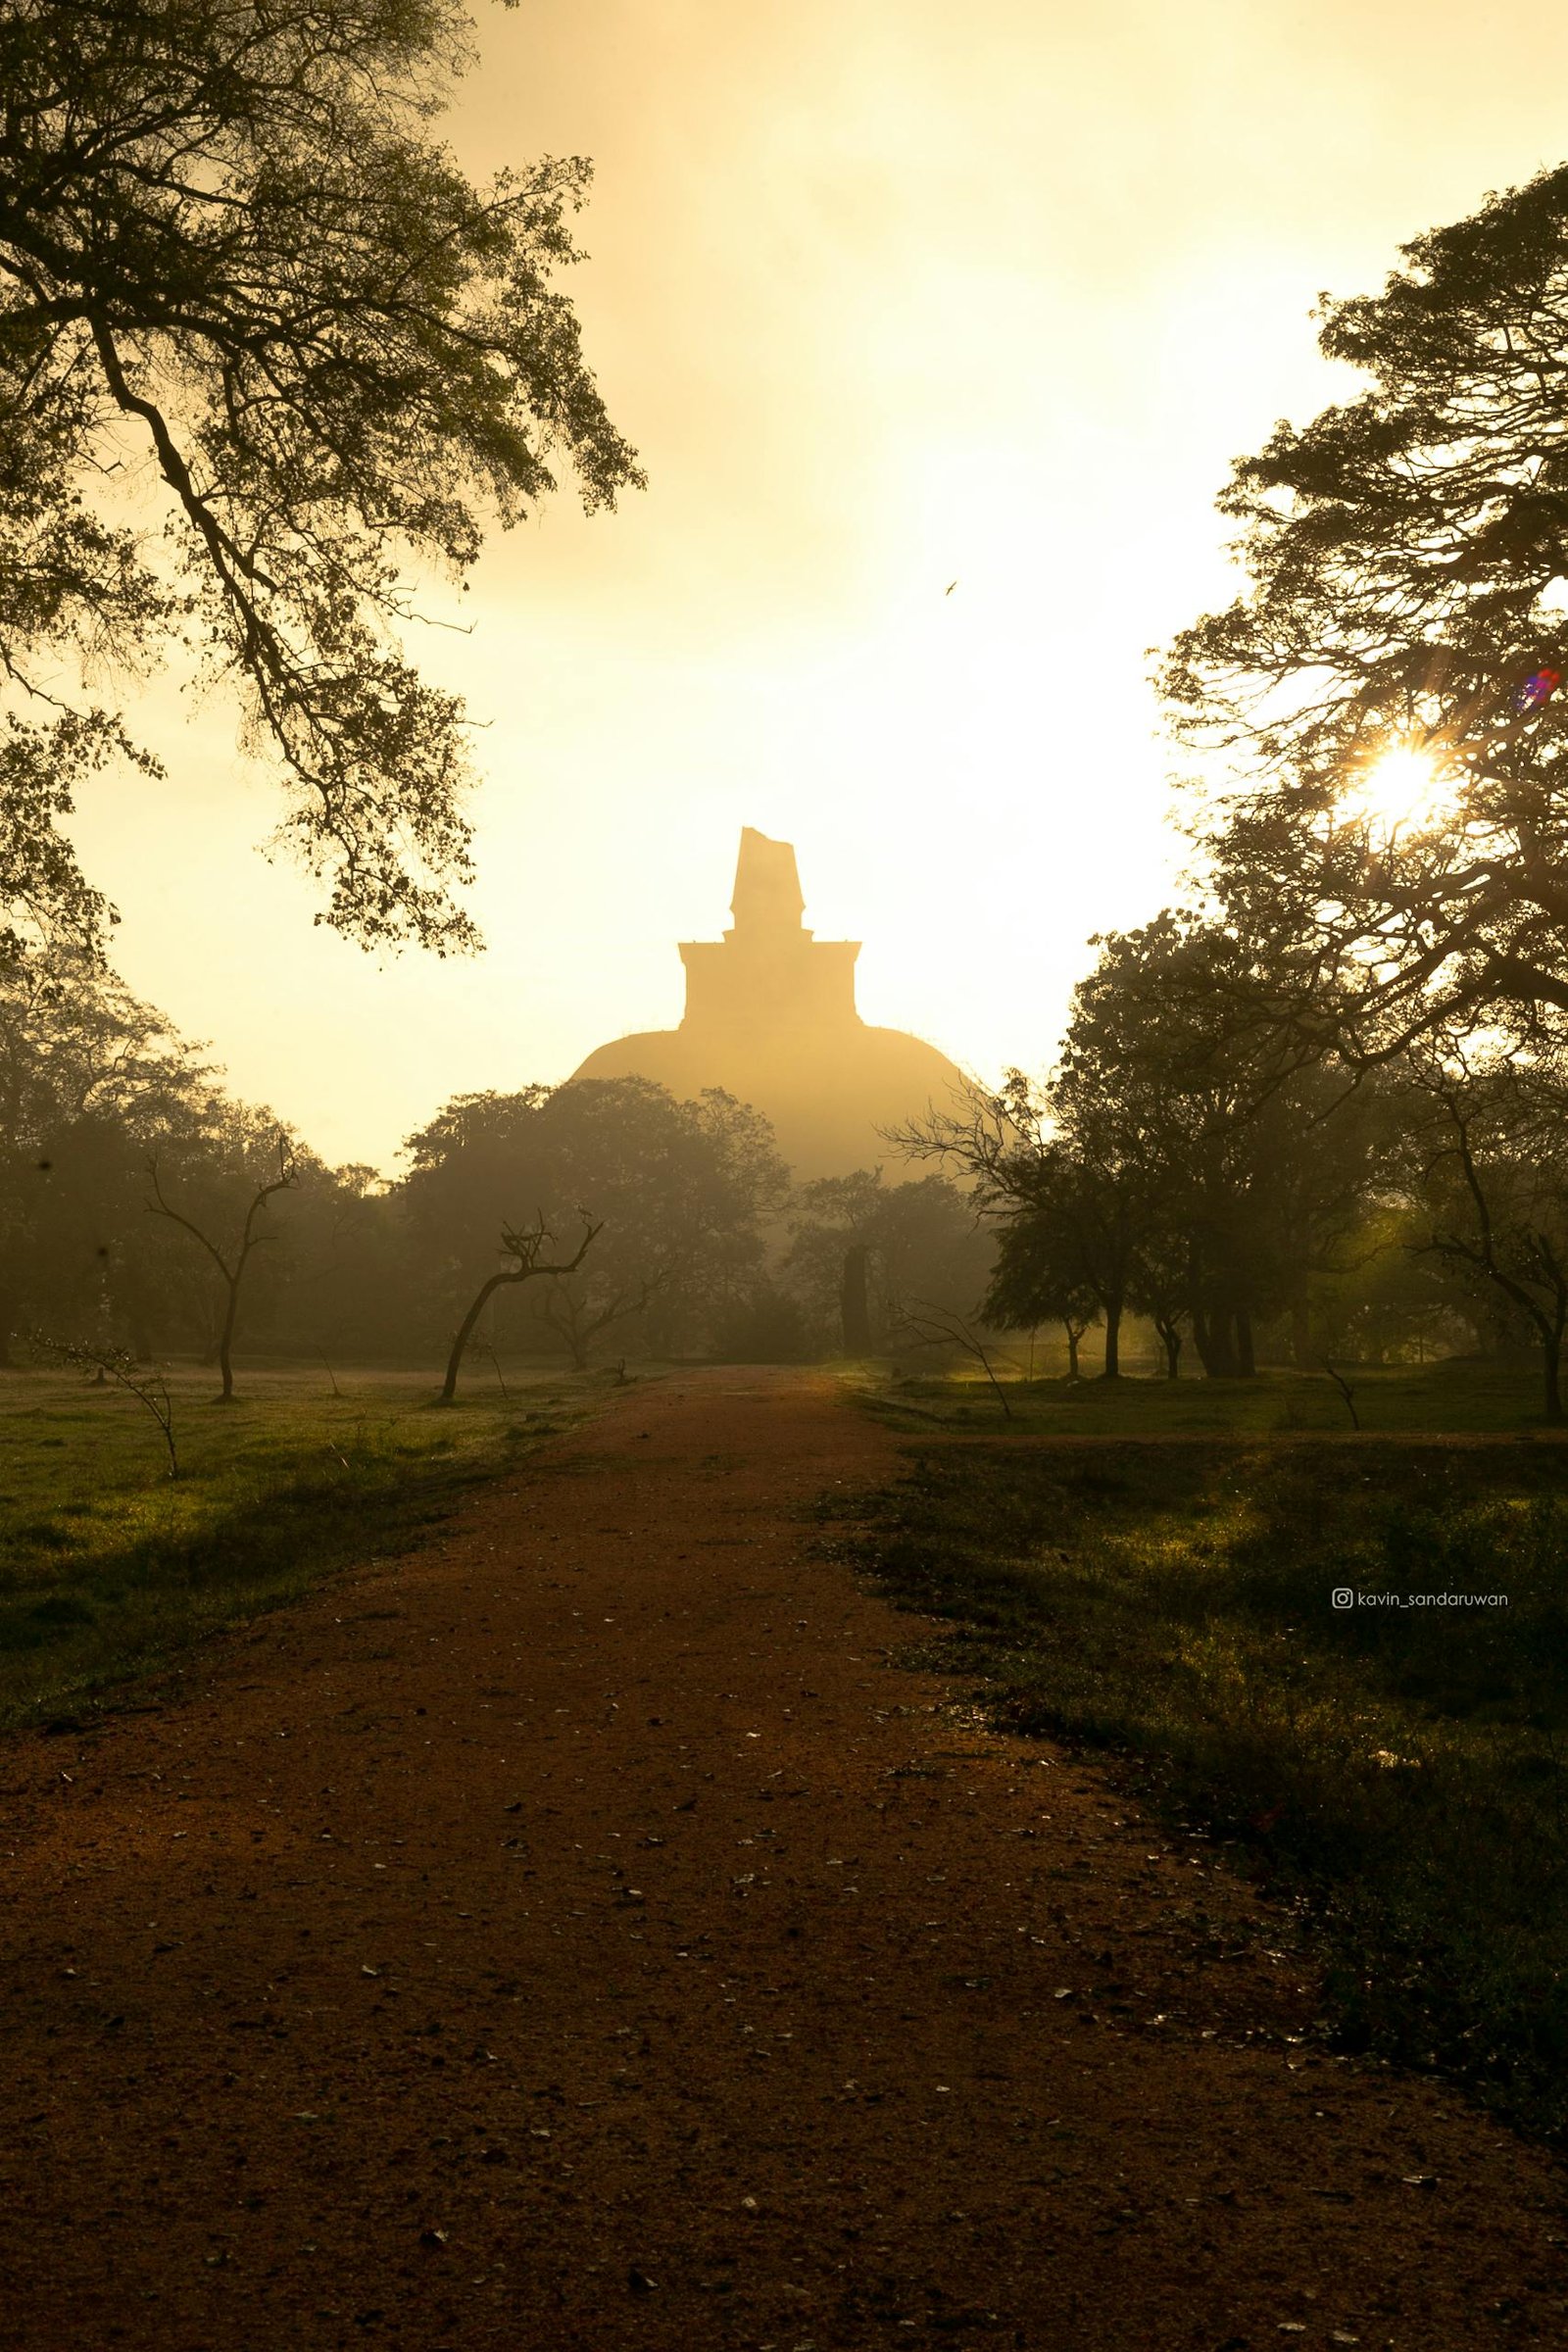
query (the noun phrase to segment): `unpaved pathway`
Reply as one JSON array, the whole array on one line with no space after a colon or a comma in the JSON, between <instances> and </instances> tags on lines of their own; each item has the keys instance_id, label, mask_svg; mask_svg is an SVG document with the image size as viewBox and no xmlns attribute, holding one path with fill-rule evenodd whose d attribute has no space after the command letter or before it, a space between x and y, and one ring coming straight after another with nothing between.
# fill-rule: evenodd
<instances>
[{"instance_id":1,"label":"unpaved pathway","mask_svg":"<svg viewBox=\"0 0 1568 2352\"><path fill-rule=\"evenodd\" d=\"M811 1375L716 1372L651 1387L471 1503L430 1550L355 1576L200 1655L183 1702L81 1738L23 1736L0 1750L6 1789L0 2343L29 2352L280 2352L341 2345L828 2352L905 2343L1056 2352L1246 2352L1357 2342L1371 2352L1568 2344L1560 2173L1438 2087L1312 2055L1294 2039L1315 2004L1288 1936L1202 1856L1128 1816L1091 1768L965 1726L940 1685L883 1662L915 1629L808 1552L801 1507L823 1490L888 1475L896 1443Z\"/></svg>"}]
</instances>

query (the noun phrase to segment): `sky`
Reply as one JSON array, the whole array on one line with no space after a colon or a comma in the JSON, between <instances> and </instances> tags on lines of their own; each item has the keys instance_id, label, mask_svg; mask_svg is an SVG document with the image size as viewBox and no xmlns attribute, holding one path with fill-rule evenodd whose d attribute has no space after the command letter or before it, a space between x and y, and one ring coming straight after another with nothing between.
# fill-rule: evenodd
<instances>
[{"instance_id":1,"label":"sky","mask_svg":"<svg viewBox=\"0 0 1568 2352\"><path fill-rule=\"evenodd\" d=\"M413 630L415 659L466 696L475 726L478 958L374 957L313 924L317 886L257 853L280 814L274 784L237 751L234 710L167 677L127 706L167 780L108 778L83 797L76 831L87 871L121 908L114 956L125 978L329 1159L395 1168L400 1143L455 1094L563 1080L597 1044L681 1017L679 941L722 932L741 825L794 841L815 935L858 938L861 1015L921 1034L982 1079L1048 1064L1093 934L1144 921L1179 894L1186 859L1147 652L1235 591L1214 501L1232 459L1357 387L1315 352L1316 299L1376 289L1406 240L1568 153L1568 17L1503 0L1484 10L1404 0L1133 0L1111 12L1016 0L525 0L513 12L478 1L478 65L459 86L444 134L475 176L548 153L592 157L596 181L577 233L590 258L564 274L609 411L650 474L613 512L584 518L568 487L513 532L492 534L454 630Z\"/></svg>"}]
</instances>

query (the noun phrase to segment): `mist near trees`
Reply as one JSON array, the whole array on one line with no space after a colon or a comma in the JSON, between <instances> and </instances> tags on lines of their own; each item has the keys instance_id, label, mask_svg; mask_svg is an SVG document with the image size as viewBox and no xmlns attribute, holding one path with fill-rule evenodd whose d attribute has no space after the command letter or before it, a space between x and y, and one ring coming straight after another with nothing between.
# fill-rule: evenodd
<instances>
[{"instance_id":1,"label":"mist near trees","mask_svg":"<svg viewBox=\"0 0 1568 2352\"><path fill-rule=\"evenodd\" d=\"M1568 700L1556 700L1568 638L1568 167L1411 243L1382 295L1325 304L1321 348L1364 371L1366 391L1237 463L1220 510L1238 524L1244 592L1180 634L1159 674L1177 737L1207 760L1188 825L1198 854L1192 903L1105 940L1075 994L1057 1064L1039 1085L1016 1071L988 1102L909 1129L910 1151L966 1175L1001 1234L984 1314L1004 1329L1056 1323L1075 1366L1084 1332L1101 1328L1105 1378L1117 1378L1124 1317L1148 1317L1175 1378L1187 1341L1210 1378L1248 1377L1266 1358L1309 1370L1339 1354L1368 1361L1499 1350L1537 1358L1544 1418L1562 1420L1561 1356L1568 1306Z\"/></svg>"},{"instance_id":2,"label":"mist near trees","mask_svg":"<svg viewBox=\"0 0 1568 2352\"><path fill-rule=\"evenodd\" d=\"M95 709L12 723L1 770L14 924L0 943L0 1338L196 1352L226 1369L235 1348L439 1362L468 1316L471 1348L591 1365L622 1356L896 1357L1010 1334L1077 1376L1248 1379L1259 1369L1501 1351L1537 1363L1544 1417L1559 1421L1568 1291L1568 166L1409 244L1382 294L1325 304L1322 349L1361 370L1365 389L1237 464L1220 508L1238 526L1243 591L1178 635L1159 671L1175 733L1205 763L1188 804L1196 858L1189 900L1093 947L1054 1064L890 1133L885 1164L796 1187L760 1113L716 1089L685 1102L648 1079L609 1078L455 1098L410 1139L398 1173L326 1167L279 1114L234 1102L202 1054L122 986L98 954L103 919L57 835L74 762L101 755L115 723ZM191 451L159 457L189 545L184 606L277 739L348 930L456 940L444 903L363 848L360 829L457 870L455 722L365 637L400 610L365 508L462 567L475 552L480 490L507 515L543 487L546 443L568 450L593 500L636 476L581 372L570 317L544 283L581 181L555 168L481 204L419 145L421 74L449 56L461 20L440 8L316 10L298 5L268 20L296 62L303 152L348 123L365 139L311 191L273 167L269 93L238 75L189 189L150 112L104 164L102 220L163 221L184 292L172 323L151 277L99 291L86 218L33 259L0 189L9 412L22 421L0 517L37 577L0 615L12 692L40 649L173 625L171 576L69 488L113 411L162 430L121 384L169 382ZM388 391L268 312L270 270L317 207L356 262L340 292L354 332L378 314L365 276L405 236L418 353L377 345L411 406L395 451L355 406ZM108 74L122 13L96 12L74 73L88 122L109 104L181 107L231 20L199 7L151 13L144 89ZM35 129L0 157L17 187L77 100L38 5L11 13L4 35L40 93ZM346 567L329 645L315 556L269 583L299 536L302 481ZM255 344L289 391L269 390L217 295L220 251L257 270ZM389 191L416 165L450 258L439 265ZM235 538L285 456L288 471L261 537ZM308 647L311 679L338 679L329 722L287 665ZM354 36L340 56L317 38L340 15Z\"/></svg>"},{"instance_id":3,"label":"mist near trees","mask_svg":"<svg viewBox=\"0 0 1568 2352\"><path fill-rule=\"evenodd\" d=\"M329 1167L275 1110L235 1102L205 1055L86 956L60 951L0 970L0 1323L9 1361L25 1361L37 1343L123 1348L134 1361L178 1354L213 1364L226 1397L232 1358L280 1357L440 1364L483 1292L466 1343L470 1363L516 1356L585 1370L622 1357L804 1359L897 1346L906 1302L927 1298L968 1312L984 1288L992 1247L964 1195L941 1178L906 1183L874 1170L795 1190L765 1118L715 1089L689 1102L641 1078L455 1097L407 1142L400 1170L388 1181L367 1166ZM843 1267L854 1252L863 1271L870 1323L845 1334ZM585 1226L594 1238L568 1272L547 1269L572 1257ZM541 1235L525 1282L518 1245Z\"/></svg>"}]
</instances>

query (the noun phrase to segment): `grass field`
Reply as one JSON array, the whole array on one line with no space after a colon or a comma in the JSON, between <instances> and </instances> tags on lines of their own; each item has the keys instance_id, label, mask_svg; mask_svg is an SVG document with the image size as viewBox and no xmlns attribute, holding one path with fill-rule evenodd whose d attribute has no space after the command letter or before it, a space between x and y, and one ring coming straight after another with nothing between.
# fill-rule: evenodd
<instances>
[{"instance_id":1,"label":"grass field","mask_svg":"<svg viewBox=\"0 0 1568 2352\"><path fill-rule=\"evenodd\" d=\"M996 1392L979 1371L893 1376L862 1366L853 1375L864 1395L890 1421L912 1429L921 1422L1001 1435L1121 1436L1326 1433L1352 1429L1349 1409L1327 1374L1269 1370L1250 1380L1126 1378L1118 1382L1002 1379L1006 1414ZM1543 1428L1541 1380L1534 1368L1464 1357L1423 1367L1339 1367L1349 1387L1361 1428L1371 1432L1495 1433Z\"/></svg>"},{"instance_id":2,"label":"grass field","mask_svg":"<svg viewBox=\"0 0 1568 2352\"><path fill-rule=\"evenodd\" d=\"M904 1484L870 1501L851 1553L901 1602L952 1624L926 1660L966 1681L996 1723L1098 1747L1113 1772L1166 1817L1231 1843L1237 1860L1316 1918L1327 1956L1333 2031L1346 2045L1446 2072L1534 2131L1568 2134L1568 1450L1555 1445L1307 1440L1109 1445L929 1444ZM1505 1605L1465 1606L1431 1595L1505 1594ZM1371 1592L1430 1596L1417 1606L1367 1602ZM1349 1608L1330 1605L1336 1586L1358 1596Z\"/></svg>"},{"instance_id":3,"label":"grass field","mask_svg":"<svg viewBox=\"0 0 1568 2352\"><path fill-rule=\"evenodd\" d=\"M0 1724L60 1712L129 1673L165 1666L210 1627L292 1597L339 1563L416 1543L421 1529L445 1515L466 1483L502 1471L539 1441L583 1414L606 1390L608 1375L506 1374L510 1397L478 1370L451 1409L433 1405L437 1380L428 1372L337 1372L315 1369L244 1371L236 1402L216 1407L212 1371L192 1369L169 1375L181 1475L172 1480L163 1440L151 1416L122 1389L88 1385L78 1373L0 1373Z\"/></svg>"}]
</instances>

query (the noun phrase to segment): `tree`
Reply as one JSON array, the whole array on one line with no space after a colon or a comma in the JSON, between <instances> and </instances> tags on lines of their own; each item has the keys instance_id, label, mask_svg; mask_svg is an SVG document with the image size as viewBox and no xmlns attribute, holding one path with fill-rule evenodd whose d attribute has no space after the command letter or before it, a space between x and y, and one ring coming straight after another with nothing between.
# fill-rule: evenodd
<instances>
[{"instance_id":1,"label":"tree","mask_svg":"<svg viewBox=\"0 0 1568 2352\"><path fill-rule=\"evenodd\" d=\"M1565 1420L1560 1365L1568 1317L1568 1178L1562 1150L1568 1127L1568 1074L1562 1055L1503 1055L1451 1039L1410 1056L1412 1082L1434 1109L1436 1130L1423 1152L1423 1195L1430 1221L1426 1238L1414 1247L1494 1287L1530 1331L1541 1351L1545 1420L1555 1424Z\"/></svg>"},{"instance_id":2,"label":"tree","mask_svg":"<svg viewBox=\"0 0 1568 2352\"><path fill-rule=\"evenodd\" d=\"M1409 244L1382 295L1324 303L1321 349L1370 377L1366 391L1298 430L1283 422L1260 454L1238 462L1219 508L1241 526L1237 549L1251 584L1226 611L1205 616L1176 639L1162 678L1179 736L1232 761L1232 792L1207 823L1214 883L1234 929L1265 946L1246 985L1314 1052L1331 1043L1357 1061L1395 1058L1411 1039L1489 1020L1530 1031L1546 1008L1568 1009L1568 698L1554 690L1568 661L1568 167L1561 167Z\"/></svg>"},{"instance_id":3,"label":"tree","mask_svg":"<svg viewBox=\"0 0 1568 2352\"><path fill-rule=\"evenodd\" d=\"M606 1229L590 1259L566 1282L536 1286L523 1298L520 1321L532 1340L563 1347L583 1362L597 1333L637 1311L650 1348L666 1354L701 1340L751 1290L763 1257L762 1220L782 1206L788 1180L765 1119L717 1090L682 1102L649 1080L630 1078L457 1098L406 1147L413 1164L400 1192L414 1246L430 1267L429 1318L455 1311L493 1265L494 1236L519 1200L535 1201L546 1226L556 1230L587 1200Z\"/></svg>"},{"instance_id":4,"label":"tree","mask_svg":"<svg viewBox=\"0 0 1568 2352\"><path fill-rule=\"evenodd\" d=\"M644 477L609 419L580 353L576 320L552 272L577 258L566 226L590 180L582 159L547 160L481 189L469 184L428 129L467 56L468 20L455 0L14 0L0 15L0 674L1 956L56 935L94 948L108 916L62 830L75 782L106 760L134 753L116 713L55 683L64 673L141 668L187 636L239 698L248 737L279 762L288 804L280 834L329 885L323 921L362 941L467 947L477 936L446 889L468 874L464 710L404 660L398 629L412 615L406 560L466 573L479 553L483 513L508 526L553 487L556 454L573 465L590 510ZM112 479L127 464L152 474L162 495L162 543Z\"/></svg>"},{"instance_id":5,"label":"tree","mask_svg":"<svg viewBox=\"0 0 1568 2352\"><path fill-rule=\"evenodd\" d=\"M216 1345L221 1382L220 1402L233 1401L232 1347L246 1273L255 1249L273 1237L258 1225L269 1202L278 1194L295 1186L299 1171L288 1138L279 1132L276 1142L277 1174L254 1182L236 1237L222 1246L192 1217L167 1200L156 1159L148 1164L154 1199L147 1204L152 1212L187 1233L199 1246L218 1272L222 1286L222 1317Z\"/></svg>"},{"instance_id":6,"label":"tree","mask_svg":"<svg viewBox=\"0 0 1568 2352\"><path fill-rule=\"evenodd\" d=\"M1029 1328L1045 1320L1058 1320L1068 1327L1070 1377L1077 1377L1077 1348L1070 1326L1077 1323L1079 1339L1091 1321L1104 1324L1104 1379L1120 1378L1119 1337L1133 1272L1137 1199L1124 1169L1089 1160L1066 1140L1053 1139L1042 1144L1032 1166L1016 1170L1013 1213L1003 1232L996 1278L985 1301L988 1319L994 1311L1004 1327Z\"/></svg>"},{"instance_id":7,"label":"tree","mask_svg":"<svg viewBox=\"0 0 1568 2352\"><path fill-rule=\"evenodd\" d=\"M1500 1293L1429 1250L1432 1200L1420 1147L1424 1141L1428 1155L1447 1139L1435 1137L1431 1115L1416 1123L1406 1102L1406 1182L1392 1175L1333 1265L1322 1267L1313 1283L1306 1344L1295 1357L1298 1370L1320 1365L1328 1357L1363 1363L1424 1362L1449 1355L1484 1351L1499 1337L1498 1322L1511 1330L1517 1319Z\"/></svg>"},{"instance_id":8,"label":"tree","mask_svg":"<svg viewBox=\"0 0 1568 2352\"><path fill-rule=\"evenodd\" d=\"M461 1365L481 1314L490 1298L502 1288L520 1285L541 1277L565 1277L577 1271L601 1229L583 1213L583 1239L571 1260L550 1265L540 1263L540 1251L552 1238L540 1213L532 1229L502 1228L501 1252L513 1262L486 1278L469 1305L457 1332L448 1359L440 1400L444 1405L453 1402Z\"/></svg>"},{"instance_id":9,"label":"tree","mask_svg":"<svg viewBox=\"0 0 1568 2352\"><path fill-rule=\"evenodd\" d=\"M1194 1252L1182 1228L1178 1203L1172 1199L1166 1215L1155 1214L1149 1220L1139 1238L1128 1274L1127 1300L1133 1311L1150 1317L1164 1352L1168 1379L1179 1379L1183 1340L1182 1325L1192 1314L1194 1302Z\"/></svg>"},{"instance_id":10,"label":"tree","mask_svg":"<svg viewBox=\"0 0 1568 2352\"><path fill-rule=\"evenodd\" d=\"M274 1329L280 1342L337 1364L405 1349L415 1338L417 1312L406 1222L400 1202L372 1166L354 1164L331 1169L312 1164L311 1179L291 1205L288 1238L288 1290L275 1300Z\"/></svg>"},{"instance_id":11,"label":"tree","mask_svg":"<svg viewBox=\"0 0 1568 2352\"><path fill-rule=\"evenodd\" d=\"M9 1337L26 1320L76 1327L108 1321L144 1357L151 1351L150 1308L168 1268L144 1216L145 1163L149 1153L186 1148L214 1132L218 1100L212 1071L160 1014L137 1000L120 980L78 953L56 951L20 964L0 963L0 1362Z\"/></svg>"},{"instance_id":12,"label":"tree","mask_svg":"<svg viewBox=\"0 0 1568 2352\"><path fill-rule=\"evenodd\" d=\"M824 1346L839 1344L850 1358L867 1357L896 1334L906 1302L917 1296L934 1307L966 1315L984 1287L993 1253L992 1236L978 1223L974 1204L947 1178L934 1174L891 1185L878 1167L807 1183L798 1191L782 1274L813 1316Z\"/></svg>"},{"instance_id":13,"label":"tree","mask_svg":"<svg viewBox=\"0 0 1568 2352\"><path fill-rule=\"evenodd\" d=\"M1080 1380L1079 1351L1083 1338L1101 1315L1097 1292L1085 1276L1074 1241L1051 1220L1020 1214L1002 1227L993 1276L981 1309L985 1322L996 1329L1033 1331L1045 1323L1060 1323L1067 1344L1069 1382Z\"/></svg>"},{"instance_id":14,"label":"tree","mask_svg":"<svg viewBox=\"0 0 1568 2352\"><path fill-rule=\"evenodd\" d=\"M173 1416L173 1401L162 1370L140 1367L126 1351L111 1345L56 1340L37 1334L31 1336L34 1350L48 1360L70 1364L81 1369L92 1368L99 1385L112 1379L138 1401L157 1425L168 1456L170 1477L176 1480L180 1474Z\"/></svg>"},{"instance_id":15,"label":"tree","mask_svg":"<svg viewBox=\"0 0 1568 2352\"><path fill-rule=\"evenodd\" d=\"M898 1140L913 1157L937 1157L961 1168L973 1183L978 1209L1003 1225L1006 1288L991 1301L1022 1329L1059 1311L1051 1300L1084 1295L1095 1302L1105 1328L1103 1378L1120 1378L1119 1340L1139 1236L1159 1177L1159 1163L1114 1110L1104 1087L1089 1083L1092 1060L1073 1044L1084 989L1081 985L1060 1064L1042 1091L1017 1070L1008 1073L1001 1093L958 1113L938 1113L902 1131ZM1035 1315L1028 1301L1038 1296L1043 1313Z\"/></svg>"},{"instance_id":16,"label":"tree","mask_svg":"<svg viewBox=\"0 0 1568 2352\"><path fill-rule=\"evenodd\" d=\"M1372 1090L1349 1096L1344 1076L1296 1063L1277 1032L1255 1014L1234 1018L1252 951L1214 923L1168 910L1139 930L1101 939L1099 959L1076 989L1058 1064L1040 1090L1015 1071L988 1108L910 1131L911 1148L953 1158L972 1176L982 1207L1004 1224L1004 1288L994 1303L1025 1325L1059 1293L1091 1295L1105 1322L1104 1378L1119 1377L1119 1326L1128 1309L1152 1314L1173 1369L1184 1317L1210 1377L1248 1376L1255 1367L1255 1325L1293 1299L1297 1286L1362 1210L1372 1166Z\"/></svg>"},{"instance_id":17,"label":"tree","mask_svg":"<svg viewBox=\"0 0 1568 2352\"><path fill-rule=\"evenodd\" d=\"M1353 1088L1343 1071L1300 1059L1275 1024L1238 1012L1257 975L1254 949L1211 920L1168 910L1140 930L1103 939L1099 961L1077 990L1060 1069L1051 1094L1052 1113L1091 1166L1113 1174L1125 1203L1129 1241L1124 1285L1125 1301L1154 1319L1173 1369L1181 1319L1188 1319L1206 1373L1248 1376L1254 1368L1257 1324L1289 1308L1298 1361L1309 1348L1303 1316L1309 1278L1331 1262L1361 1216L1388 1147L1391 1101L1372 1081Z\"/></svg>"},{"instance_id":18,"label":"tree","mask_svg":"<svg viewBox=\"0 0 1568 2352\"><path fill-rule=\"evenodd\" d=\"M910 1159L937 1161L958 1169L969 1184L975 1214L999 1230L997 1251L982 1311L1000 1328L1032 1329L1043 1320L1059 1319L1061 1301L1086 1300L1101 1308L1102 1276L1115 1282L1115 1267L1091 1266L1092 1241L1078 1228L1070 1206L1076 1173L1069 1152L1054 1132L1048 1095L1039 1094L1022 1071L1010 1070L1000 1092L989 1097L973 1091L962 1110L934 1112L896 1131L891 1139ZM1114 1336L1107 1347L1107 1362L1115 1364Z\"/></svg>"},{"instance_id":19,"label":"tree","mask_svg":"<svg viewBox=\"0 0 1568 2352\"><path fill-rule=\"evenodd\" d=\"M970 1319L954 1308L914 1297L900 1303L898 1328L900 1335L913 1342L914 1346L965 1353L980 1365L1006 1418L1011 1419L1011 1407L998 1376L983 1338Z\"/></svg>"},{"instance_id":20,"label":"tree","mask_svg":"<svg viewBox=\"0 0 1568 2352\"><path fill-rule=\"evenodd\" d=\"M1106 1232L1098 1251L1112 1281L1117 1308L1143 1303L1162 1321L1168 1372L1176 1321L1186 1313L1206 1373L1217 1378L1253 1372L1253 1324L1277 1284L1278 1256L1268 1218L1270 1141L1283 1107L1275 1071L1256 1035L1231 1030L1215 1018L1217 993L1234 960L1234 943L1200 919L1167 910L1138 931L1104 937L1099 959L1078 989L1050 1105L1080 1168L1080 1224L1097 1216Z\"/></svg>"},{"instance_id":21,"label":"tree","mask_svg":"<svg viewBox=\"0 0 1568 2352\"><path fill-rule=\"evenodd\" d=\"M662 1266L650 1275L629 1279L617 1287L607 1287L591 1298L575 1287L569 1278L579 1270L580 1258L567 1267L548 1270L559 1276L538 1298L539 1318L563 1341L575 1370L586 1370L596 1343L612 1327L644 1316L674 1269L672 1265Z\"/></svg>"}]
</instances>

